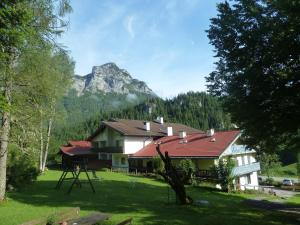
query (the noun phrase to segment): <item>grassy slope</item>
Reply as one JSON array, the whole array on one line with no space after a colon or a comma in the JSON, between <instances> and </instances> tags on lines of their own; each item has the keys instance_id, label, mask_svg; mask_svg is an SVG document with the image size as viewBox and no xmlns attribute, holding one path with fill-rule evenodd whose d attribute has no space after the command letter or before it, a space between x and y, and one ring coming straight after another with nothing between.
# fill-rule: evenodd
<instances>
[{"instance_id":1,"label":"grassy slope","mask_svg":"<svg viewBox=\"0 0 300 225\"><path fill-rule=\"evenodd\" d=\"M209 204L200 206L181 206L173 204L168 204L167 197L167 186L163 183L151 179L138 177L131 177L127 175L107 172L98 172L98 176L102 177L101 181L94 181L97 193L93 194L87 184L81 188L83 189L75 188L70 196L64 194L70 184L69 182L64 184L61 190L55 190L54 187L60 175L60 172L54 171L48 171L46 175L40 176L36 182L19 193L9 193L7 202L0 205L0 223L8 225L13 224L18 224L25 221L43 216L60 210L67 207L80 207L82 216L97 210L113 214L111 221L105 224L114 224L132 216L135 224L225 224L291 224L295 223L295 218L285 214L251 208L242 203L245 198L254 197L249 195L241 194L230 194L215 192L209 189L201 188L188 188L189 194L195 199L209 200ZM296 197L292 202L299 203L299 201Z\"/></svg>"},{"instance_id":2,"label":"grassy slope","mask_svg":"<svg viewBox=\"0 0 300 225\"><path fill-rule=\"evenodd\" d=\"M285 166L280 167L277 169L272 170L271 172L272 176L281 177L292 177L296 178L297 176L297 167L296 163L295 163Z\"/></svg>"}]
</instances>

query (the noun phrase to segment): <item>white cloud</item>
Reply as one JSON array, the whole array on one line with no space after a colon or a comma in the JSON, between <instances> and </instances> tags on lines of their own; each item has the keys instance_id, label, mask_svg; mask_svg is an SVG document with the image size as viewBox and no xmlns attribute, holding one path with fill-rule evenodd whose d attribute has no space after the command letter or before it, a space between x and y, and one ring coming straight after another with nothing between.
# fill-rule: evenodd
<instances>
[{"instance_id":1,"label":"white cloud","mask_svg":"<svg viewBox=\"0 0 300 225\"><path fill-rule=\"evenodd\" d=\"M126 30L132 39L133 38L135 37L135 32L133 28L133 23L135 19L135 16L133 15L128 16L126 17L124 22L124 26Z\"/></svg>"}]
</instances>

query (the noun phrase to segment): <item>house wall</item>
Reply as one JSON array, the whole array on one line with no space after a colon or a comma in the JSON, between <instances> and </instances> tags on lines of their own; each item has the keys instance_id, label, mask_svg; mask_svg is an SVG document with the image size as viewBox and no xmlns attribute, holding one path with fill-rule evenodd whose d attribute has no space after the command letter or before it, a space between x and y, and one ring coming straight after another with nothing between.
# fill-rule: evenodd
<instances>
[{"instance_id":1,"label":"house wall","mask_svg":"<svg viewBox=\"0 0 300 225\"><path fill-rule=\"evenodd\" d=\"M254 190L258 190L258 184L259 186L258 181L257 172L252 172L252 173L241 176L235 179L239 179L239 185L241 190L250 189ZM248 175L250 175L250 183L248 183L247 178Z\"/></svg>"},{"instance_id":2,"label":"house wall","mask_svg":"<svg viewBox=\"0 0 300 225\"><path fill-rule=\"evenodd\" d=\"M253 154L241 154L243 155L238 155L231 157L236 160L237 160L237 166L240 166L250 164L256 162L256 160Z\"/></svg>"},{"instance_id":3,"label":"house wall","mask_svg":"<svg viewBox=\"0 0 300 225\"><path fill-rule=\"evenodd\" d=\"M111 128L109 127L105 127L104 130L95 137L93 138L92 142L97 143L97 146L100 147L100 142L102 141L106 141L106 146L109 147L117 147L116 142L118 139L120 146L124 146L123 141L124 143L124 138L122 135Z\"/></svg>"},{"instance_id":4,"label":"house wall","mask_svg":"<svg viewBox=\"0 0 300 225\"><path fill-rule=\"evenodd\" d=\"M112 156L112 168L117 169L123 169L128 170L129 165L128 164L128 156L124 154L118 153L113 153ZM123 161L122 159L123 157Z\"/></svg>"},{"instance_id":5,"label":"house wall","mask_svg":"<svg viewBox=\"0 0 300 225\"><path fill-rule=\"evenodd\" d=\"M258 189L258 177L257 172L251 172L253 173L243 175L236 178L237 179L239 179L239 187L241 190L250 189ZM236 159L237 163L236 167L237 166L241 166L250 164L256 162L255 156L252 152L251 154L244 154L236 155L232 158ZM248 183L247 178L248 175L250 175L250 183Z\"/></svg>"},{"instance_id":6,"label":"house wall","mask_svg":"<svg viewBox=\"0 0 300 225\"><path fill-rule=\"evenodd\" d=\"M143 137L137 137L125 136L124 141L124 154L133 154L135 153L144 147L149 144L153 141L153 138Z\"/></svg>"},{"instance_id":7,"label":"house wall","mask_svg":"<svg viewBox=\"0 0 300 225\"><path fill-rule=\"evenodd\" d=\"M213 159L192 159L197 169L202 170L210 170L211 168L214 164L215 160ZM151 159L137 159L135 160L140 160L142 161L142 165L145 169L147 166L147 162L152 161L154 161ZM178 158L174 159L173 157L172 161L172 165L177 166L181 160L185 159L183 158Z\"/></svg>"},{"instance_id":8,"label":"house wall","mask_svg":"<svg viewBox=\"0 0 300 225\"><path fill-rule=\"evenodd\" d=\"M214 161L216 160L213 159L195 159L197 160L193 160L197 169L202 170L210 170L213 165L214 165Z\"/></svg>"}]
</instances>

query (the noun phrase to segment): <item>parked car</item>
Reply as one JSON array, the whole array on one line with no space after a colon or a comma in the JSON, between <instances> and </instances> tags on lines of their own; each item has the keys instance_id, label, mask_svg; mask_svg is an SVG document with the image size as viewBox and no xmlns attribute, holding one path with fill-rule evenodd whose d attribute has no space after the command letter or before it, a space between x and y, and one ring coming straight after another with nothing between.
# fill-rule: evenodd
<instances>
[{"instance_id":1,"label":"parked car","mask_svg":"<svg viewBox=\"0 0 300 225\"><path fill-rule=\"evenodd\" d=\"M285 179L282 181L282 185L289 186L293 186L294 185L294 181L290 179Z\"/></svg>"}]
</instances>

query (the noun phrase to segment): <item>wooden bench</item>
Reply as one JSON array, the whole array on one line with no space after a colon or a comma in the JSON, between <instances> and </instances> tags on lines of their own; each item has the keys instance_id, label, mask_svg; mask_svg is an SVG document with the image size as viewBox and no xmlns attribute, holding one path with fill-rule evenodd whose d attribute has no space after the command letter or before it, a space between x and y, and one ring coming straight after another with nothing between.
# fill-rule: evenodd
<instances>
[{"instance_id":1,"label":"wooden bench","mask_svg":"<svg viewBox=\"0 0 300 225\"><path fill-rule=\"evenodd\" d=\"M22 225L34 225L45 224L48 222L48 218L52 216L54 217L56 221L65 221L79 217L80 208L78 207L74 207L76 208L72 208L64 210L63 210L60 212L55 213L51 215L50 215L40 218L35 219L21 224Z\"/></svg>"},{"instance_id":2,"label":"wooden bench","mask_svg":"<svg viewBox=\"0 0 300 225\"><path fill-rule=\"evenodd\" d=\"M77 225L92 225L99 222L103 222L103 221L108 219L110 217L109 215L104 213L96 212L97 213L93 213L87 216L76 219L74 219L67 221L67 224L70 225L76 224Z\"/></svg>"}]
</instances>

